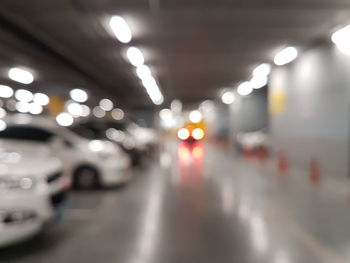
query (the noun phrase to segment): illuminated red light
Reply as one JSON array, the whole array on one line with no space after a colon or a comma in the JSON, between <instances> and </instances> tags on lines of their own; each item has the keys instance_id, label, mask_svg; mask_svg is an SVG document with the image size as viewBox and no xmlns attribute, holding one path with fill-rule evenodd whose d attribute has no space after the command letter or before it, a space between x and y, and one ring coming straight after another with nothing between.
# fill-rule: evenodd
<instances>
[{"instance_id":1,"label":"illuminated red light","mask_svg":"<svg viewBox=\"0 0 350 263\"><path fill-rule=\"evenodd\" d=\"M179 139L183 140L187 140L189 138L190 134L189 130L185 128L180 128L182 129L179 129L177 134Z\"/></svg>"},{"instance_id":2,"label":"illuminated red light","mask_svg":"<svg viewBox=\"0 0 350 263\"><path fill-rule=\"evenodd\" d=\"M192 132L192 136L195 140L199 140L203 139L204 135L204 133L203 129L199 128L195 128Z\"/></svg>"}]
</instances>

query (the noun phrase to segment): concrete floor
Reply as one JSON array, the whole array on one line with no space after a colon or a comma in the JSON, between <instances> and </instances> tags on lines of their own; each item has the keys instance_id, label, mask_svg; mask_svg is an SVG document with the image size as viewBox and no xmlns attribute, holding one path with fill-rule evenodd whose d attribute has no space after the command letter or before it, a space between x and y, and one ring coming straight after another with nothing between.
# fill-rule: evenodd
<instances>
[{"instance_id":1,"label":"concrete floor","mask_svg":"<svg viewBox=\"0 0 350 263\"><path fill-rule=\"evenodd\" d=\"M0 250L0 262L31 263L64 262L105 263L194 263L198 262L279 263L337 263L350 262L350 205L347 201L348 191L339 192L336 187L314 186L301 178L299 174L277 175L267 165L263 166L256 161L247 161L234 157L230 152L218 146L198 145L191 147L185 146L167 145L161 155L159 163L154 162L137 171L131 183L124 188L98 191L73 193L71 200L71 207L64 221L32 240L8 249Z\"/></svg>"}]
</instances>

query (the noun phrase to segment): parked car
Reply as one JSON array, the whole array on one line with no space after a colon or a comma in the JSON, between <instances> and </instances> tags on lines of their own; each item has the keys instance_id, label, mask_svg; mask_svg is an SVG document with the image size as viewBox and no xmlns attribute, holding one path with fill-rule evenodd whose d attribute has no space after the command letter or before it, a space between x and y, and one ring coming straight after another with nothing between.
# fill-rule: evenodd
<instances>
[{"instance_id":1,"label":"parked car","mask_svg":"<svg viewBox=\"0 0 350 263\"><path fill-rule=\"evenodd\" d=\"M22 140L22 137L10 139L2 136L6 133L0 133L0 247L7 246L31 237L43 229L44 225L56 219L61 216L65 203L68 191L71 185L71 177L65 174L61 163L58 158L55 158L49 148L44 145L41 140L37 140L33 137L28 140Z\"/></svg>"},{"instance_id":2,"label":"parked car","mask_svg":"<svg viewBox=\"0 0 350 263\"><path fill-rule=\"evenodd\" d=\"M7 119L7 128L0 133L0 137L17 140L19 143L27 138L32 136L40 138L47 146L51 148L64 164L65 167L72 176L74 188L89 189L96 188L101 186L106 187L126 183L131 175L129 170L131 162L129 156L122 151L118 146L106 140L89 140L75 133L64 127L58 126L53 120L41 117L31 117L30 121L24 122L20 119L13 116Z\"/></svg>"},{"instance_id":3,"label":"parked car","mask_svg":"<svg viewBox=\"0 0 350 263\"><path fill-rule=\"evenodd\" d=\"M128 154L131 159L133 166L137 166L142 163L143 151L137 147L134 138L126 131L119 126L115 127L115 126L111 127L108 122L102 121L93 121L89 121L73 125L69 129L76 133L88 139L95 140L108 140L113 142L117 144L124 152Z\"/></svg>"}]
</instances>

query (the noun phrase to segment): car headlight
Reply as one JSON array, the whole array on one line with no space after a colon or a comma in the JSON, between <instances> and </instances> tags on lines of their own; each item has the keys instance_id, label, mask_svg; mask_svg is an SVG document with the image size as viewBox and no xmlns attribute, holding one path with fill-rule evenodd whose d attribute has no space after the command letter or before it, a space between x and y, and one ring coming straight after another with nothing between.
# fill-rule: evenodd
<instances>
[{"instance_id":1,"label":"car headlight","mask_svg":"<svg viewBox=\"0 0 350 263\"><path fill-rule=\"evenodd\" d=\"M31 190L33 187L34 189L35 183L36 183L34 179L30 177L13 178L7 177L0 177L0 189L14 189L27 190Z\"/></svg>"}]
</instances>

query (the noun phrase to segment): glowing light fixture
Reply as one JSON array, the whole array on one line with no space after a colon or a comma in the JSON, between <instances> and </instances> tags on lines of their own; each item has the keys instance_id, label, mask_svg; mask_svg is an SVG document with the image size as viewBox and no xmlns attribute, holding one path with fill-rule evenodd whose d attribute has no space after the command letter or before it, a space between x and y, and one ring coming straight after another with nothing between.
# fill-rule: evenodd
<instances>
[{"instance_id":1,"label":"glowing light fixture","mask_svg":"<svg viewBox=\"0 0 350 263\"><path fill-rule=\"evenodd\" d=\"M34 97L32 93L32 92L29 91L24 89L20 89L15 92L15 98L19 101L24 102L28 102L32 101Z\"/></svg>"},{"instance_id":2,"label":"glowing light fixture","mask_svg":"<svg viewBox=\"0 0 350 263\"><path fill-rule=\"evenodd\" d=\"M106 113L101 107L97 106L95 107L94 107L93 111L93 115L97 118L103 118L106 114Z\"/></svg>"},{"instance_id":3,"label":"glowing light fixture","mask_svg":"<svg viewBox=\"0 0 350 263\"><path fill-rule=\"evenodd\" d=\"M34 77L33 76L30 72L23 69L17 68L11 68L8 73L8 77L12 80L23 84L30 84L34 81Z\"/></svg>"},{"instance_id":4,"label":"glowing light fixture","mask_svg":"<svg viewBox=\"0 0 350 263\"><path fill-rule=\"evenodd\" d=\"M72 125L74 123L74 119L73 118L69 113L64 112L59 114L56 117L56 122L61 126L67 127L68 126Z\"/></svg>"},{"instance_id":5,"label":"glowing light fixture","mask_svg":"<svg viewBox=\"0 0 350 263\"><path fill-rule=\"evenodd\" d=\"M9 97L13 96L14 92L12 88L8 86L4 85L0 85L0 97L3 98L11 98Z\"/></svg>"},{"instance_id":6,"label":"glowing light fixture","mask_svg":"<svg viewBox=\"0 0 350 263\"><path fill-rule=\"evenodd\" d=\"M113 119L118 120L116 121L121 120L123 119L125 115L124 111L118 108L116 108L112 110L111 114Z\"/></svg>"},{"instance_id":7,"label":"glowing light fixture","mask_svg":"<svg viewBox=\"0 0 350 263\"><path fill-rule=\"evenodd\" d=\"M35 93L34 96L33 100L34 102L35 103L39 105L44 106L48 105L50 101L49 97L45 94L41 93Z\"/></svg>"},{"instance_id":8,"label":"glowing light fixture","mask_svg":"<svg viewBox=\"0 0 350 263\"><path fill-rule=\"evenodd\" d=\"M237 91L239 95L243 96L250 95L248 94L252 93L253 89L250 83L251 82L245 82L241 83L238 87Z\"/></svg>"},{"instance_id":9,"label":"glowing light fixture","mask_svg":"<svg viewBox=\"0 0 350 263\"><path fill-rule=\"evenodd\" d=\"M138 48L134 47L129 47L127 51L127 56L131 64L135 66L135 67L139 67L139 66L143 65L144 61L144 58L142 53Z\"/></svg>"},{"instance_id":10,"label":"glowing light fixture","mask_svg":"<svg viewBox=\"0 0 350 263\"><path fill-rule=\"evenodd\" d=\"M104 98L106 99L102 99L99 104L101 108L105 111L111 111L113 109L113 105L114 106L112 101L108 99Z\"/></svg>"},{"instance_id":11,"label":"glowing light fixture","mask_svg":"<svg viewBox=\"0 0 350 263\"><path fill-rule=\"evenodd\" d=\"M91 112L90 108L86 105L81 105L82 109L82 111L81 116L83 117L87 117L89 116Z\"/></svg>"},{"instance_id":12,"label":"glowing light fixture","mask_svg":"<svg viewBox=\"0 0 350 263\"><path fill-rule=\"evenodd\" d=\"M222 102L225 104L232 104L234 102L235 98L234 93L231 91L227 91L223 93L221 97Z\"/></svg>"},{"instance_id":13,"label":"glowing light fixture","mask_svg":"<svg viewBox=\"0 0 350 263\"><path fill-rule=\"evenodd\" d=\"M284 49L276 54L274 58L274 62L276 65L281 66L289 63L296 59L298 55L298 52L296 48L294 47L288 47Z\"/></svg>"},{"instance_id":14,"label":"glowing light fixture","mask_svg":"<svg viewBox=\"0 0 350 263\"><path fill-rule=\"evenodd\" d=\"M80 89L74 89L70 91L70 97L74 100L81 103L86 102L88 99L88 95L84 90Z\"/></svg>"},{"instance_id":15,"label":"glowing light fixture","mask_svg":"<svg viewBox=\"0 0 350 263\"><path fill-rule=\"evenodd\" d=\"M113 16L110 20L110 26L113 32L119 41L123 43L128 43L131 41L132 37L131 31L126 21L120 16Z\"/></svg>"},{"instance_id":16,"label":"glowing light fixture","mask_svg":"<svg viewBox=\"0 0 350 263\"><path fill-rule=\"evenodd\" d=\"M194 123L198 123L202 121L202 115L200 111L196 110L190 112L189 117L190 121Z\"/></svg>"},{"instance_id":17,"label":"glowing light fixture","mask_svg":"<svg viewBox=\"0 0 350 263\"><path fill-rule=\"evenodd\" d=\"M262 64L256 67L253 71L253 76L268 76L270 74L271 70L271 65L266 63Z\"/></svg>"},{"instance_id":18,"label":"glowing light fixture","mask_svg":"<svg viewBox=\"0 0 350 263\"><path fill-rule=\"evenodd\" d=\"M33 114L34 115L38 115L42 113L43 111L43 107L41 105L34 102L32 103L30 103L29 106L29 113Z\"/></svg>"},{"instance_id":19,"label":"glowing light fixture","mask_svg":"<svg viewBox=\"0 0 350 263\"><path fill-rule=\"evenodd\" d=\"M137 66L136 72L137 76L142 80L148 78L152 76L152 73L150 69L147 65L142 65L138 67Z\"/></svg>"},{"instance_id":20,"label":"glowing light fixture","mask_svg":"<svg viewBox=\"0 0 350 263\"><path fill-rule=\"evenodd\" d=\"M255 77L254 75L250 82L251 86L255 89L259 89L267 85L268 81L268 77L263 75L256 75Z\"/></svg>"},{"instance_id":21,"label":"glowing light fixture","mask_svg":"<svg viewBox=\"0 0 350 263\"><path fill-rule=\"evenodd\" d=\"M83 112L83 108L82 107L79 103L74 102L67 104L67 109L68 113L74 117L79 117L81 116Z\"/></svg>"},{"instance_id":22,"label":"glowing light fixture","mask_svg":"<svg viewBox=\"0 0 350 263\"><path fill-rule=\"evenodd\" d=\"M340 29L334 33L333 34L331 40L332 38L333 43L335 43L338 49L342 52L346 54L350 54L350 25L347 26Z\"/></svg>"}]
</instances>

